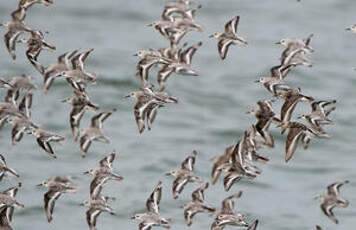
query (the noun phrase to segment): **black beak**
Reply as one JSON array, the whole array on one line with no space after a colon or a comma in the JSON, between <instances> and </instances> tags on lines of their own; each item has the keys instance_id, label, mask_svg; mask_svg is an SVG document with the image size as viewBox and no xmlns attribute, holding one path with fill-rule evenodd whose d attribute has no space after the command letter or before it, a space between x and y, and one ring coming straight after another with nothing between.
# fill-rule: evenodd
<instances>
[{"instance_id":1,"label":"black beak","mask_svg":"<svg viewBox=\"0 0 356 230\"><path fill-rule=\"evenodd\" d=\"M259 83L261 81L259 80L255 80L254 83Z\"/></svg>"},{"instance_id":2,"label":"black beak","mask_svg":"<svg viewBox=\"0 0 356 230\"><path fill-rule=\"evenodd\" d=\"M133 54L133 56L138 56L138 54Z\"/></svg>"},{"instance_id":3,"label":"black beak","mask_svg":"<svg viewBox=\"0 0 356 230\"><path fill-rule=\"evenodd\" d=\"M281 42L277 42L274 44L281 44Z\"/></svg>"}]
</instances>

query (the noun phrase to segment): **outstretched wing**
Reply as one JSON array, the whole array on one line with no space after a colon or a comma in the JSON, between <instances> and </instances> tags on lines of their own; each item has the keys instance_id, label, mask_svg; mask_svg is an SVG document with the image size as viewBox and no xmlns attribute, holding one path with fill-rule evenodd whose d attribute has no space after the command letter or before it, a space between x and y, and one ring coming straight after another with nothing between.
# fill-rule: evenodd
<instances>
[{"instance_id":1,"label":"outstretched wing","mask_svg":"<svg viewBox=\"0 0 356 230\"><path fill-rule=\"evenodd\" d=\"M192 150L194 151L182 162L181 167L182 169L192 171L194 170L195 158L197 154L197 151L196 150Z\"/></svg>"},{"instance_id":2,"label":"outstretched wing","mask_svg":"<svg viewBox=\"0 0 356 230\"><path fill-rule=\"evenodd\" d=\"M112 165L115 158L115 150L113 150L110 154L99 162L100 166L103 167L107 167L111 169L112 169Z\"/></svg>"},{"instance_id":3,"label":"outstretched wing","mask_svg":"<svg viewBox=\"0 0 356 230\"><path fill-rule=\"evenodd\" d=\"M149 198L147 199L146 204L147 212L151 212L154 213L159 214L159 206L162 194L162 183L160 180L157 185L155 187Z\"/></svg>"},{"instance_id":4,"label":"outstretched wing","mask_svg":"<svg viewBox=\"0 0 356 230\"><path fill-rule=\"evenodd\" d=\"M231 33L236 34L237 32L238 25L240 17L241 16L237 16L233 18L233 19L226 23L225 28L225 33Z\"/></svg>"}]
</instances>

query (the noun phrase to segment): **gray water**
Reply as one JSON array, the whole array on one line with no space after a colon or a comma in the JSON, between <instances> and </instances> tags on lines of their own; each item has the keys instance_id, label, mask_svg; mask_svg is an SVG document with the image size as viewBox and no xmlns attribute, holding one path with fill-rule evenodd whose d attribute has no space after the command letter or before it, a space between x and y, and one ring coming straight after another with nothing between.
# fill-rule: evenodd
<instances>
[{"instance_id":1,"label":"gray water","mask_svg":"<svg viewBox=\"0 0 356 230\"><path fill-rule=\"evenodd\" d=\"M173 217L172 229L187 229L184 223L182 205L190 200L190 192L197 187L189 183L177 201L172 199L171 188L172 178L165 177L164 173L179 166L181 162L193 149L197 149L196 173L208 181L212 164L210 160L214 155L222 153L227 146L233 144L255 120L244 112L254 107L257 100L271 98L270 94L261 86L252 82L262 75L268 75L270 67L278 64L282 48L274 43L285 37L304 37L314 32L312 44L315 51L310 57L314 65L312 68L298 67L291 72L287 79L289 85L302 88L303 93L319 99L338 99L337 110L331 116L337 125L327 128L333 139L313 141L306 152L300 147L289 164L284 163L284 138L276 127L271 129L276 139L276 149L261 152L271 158L270 162L262 167L264 173L252 181L243 181L233 186L230 192L224 192L221 180L206 191L206 203L218 206L225 197L240 190L244 191L243 197L238 201L237 209L259 219L261 230L296 229L312 229L317 223L328 229L351 230L356 223L355 143L354 132L356 74L355 68L356 35L344 31L346 27L356 22L356 0L302 0L301 4L293 0L272 0L268 1L244 0L199 1L204 7L197 13L196 21L205 27L204 33L191 32L184 40L191 43L203 40L203 47L194 55L193 66L201 72L199 77L172 76L167 83L168 92L179 98L180 104L168 105L160 111L151 131L139 135L133 115L134 100L122 98L140 86L139 78L135 76L136 58L131 55L140 49L165 47L169 44L147 24L159 19L165 0L124 1L120 0L55 0L55 4L47 8L37 5L29 10L26 20L27 26L51 32L45 39L58 47L55 53L42 52L39 61L46 65L55 61L58 55L77 48L96 48L87 61L87 70L99 73L98 85L88 87L90 98L104 109L118 108L117 112L104 123L104 133L112 139L112 144L93 143L85 159L80 158L79 145L73 141L69 126L70 106L59 101L71 95L71 89L62 81L56 81L47 95L42 91L42 78L25 58L23 46L17 45L18 58L14 63L7 53L3 42L0 43L0 74L6 78L24 73L32 76L38 88L34 95L33 120L43 128L65 136L66 140L63 145L52 144L59 159L52 159L38 147L34 137L26 136L17 146L11 146L10 139L11 126L6 126L0 133L1 152L5 155L8 165L20 172L23 185L17 197L18 201L25 204L25 209L16 211L12 225L16 230L27 229L47 230L72 229L88 229L84 215L87 210L77 204L88 198L90 177L81 173L94 166L114 148L119 152L113 167L125 178L121 183L109 182L103 192L119 199L111 204L119 215L113 217L105 213L98 218L98 229L138 229L138 223L129 218L135 213L144 211L146 200L158 180L163 180L164 185L161 211L162 217ZM76 195L62 195L56 204L53 223L48 224L43 209L43 195L46 191L35 186L43 180L56 175L73 175L80 189ZM347 209L334 209L341 223L337 226L322 214L318 201L312 199L316 194L325 192L326 184L348 178L352 183L342 188L342 195L352 203ZM223 30L223 24L236 15L240 15L239 34L250 42L247 47L231 47L226 60L222 62L218 56L215 40L207 38L210 34ZM205 214L198 214L194 218L192 229L209 229L213 219ZM17 2L2 0L0 8L0 21L8 20L12 11L16 8ZM17 179L8 177L1 182L0 190L16 184ZM299 104L295 115L309 111L308 105ZM89 110L82 121L82 127L87 126L93 113ZM281 103L277 102L275 106L277 112ZM5 31L0 28L2 37ZM155 76L152 70L151 79Z\"/></svg>"}]
</instances>

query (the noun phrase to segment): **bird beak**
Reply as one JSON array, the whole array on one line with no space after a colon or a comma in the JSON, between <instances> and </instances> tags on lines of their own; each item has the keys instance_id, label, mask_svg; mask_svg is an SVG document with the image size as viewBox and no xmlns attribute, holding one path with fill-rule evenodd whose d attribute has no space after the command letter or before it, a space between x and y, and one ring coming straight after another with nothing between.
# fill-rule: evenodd
<instances>
[{"instance_id":1,"label":"bird beak","mask_svg":"<svg viewBox=\"0 0 356 230\"><path fill-rule=\"evenodd\" d=\"M135 216L132 216L131 219L135 219Z\"/></svg>"},{"instance_id":2,"label":"bird beak","mask_svg":"<svg viewBox=\"0 0 356 230\"><path fill-rule=\"evenodd\" d=\"M124 96L124 98L129 98L130 96L131 95L128 95Z\"/></svg>"},{"instance_id":3,"label":"bird beak","mask_svg":"<svg viewBox=\"0 0 356 230\"><path fill-rule=\"evenodd\" d=\"M261 81L259 80L255 80L254 83L259 83Z\"/></svg>"},{"instance_id":4,"label":"bird beak","mask_svg":"<svg viewBox=\"0 0 356 230\"><path fill-rule=\"evenodd\" d=\"M351 28L347 28L344 30L349 31L351 30Z\"/></svg>"},{"instance_id":5,"label":"bird beak","mask_svg":"<svg viewBox=\"0 0 356 230\"><path fill-rule=\"evenodd\" d=\"M303 117L299 116L298 115L297 119L301 119Z\"/></svg>"},{"instance_id":6,"label":"bird beak","mask_svg":"<svg viewBox=\"0 0 356 230\"><path fill-rule=\"evenodd\" d=\"M67 102L67 99L64 99L60 102L64 103Z\"/></svg>"},{"instance_id":7,"label":"bird beak","mask_svg":"<svg viewBox=\"0 0 356 230\"><path fill-rule=\"evenodd\" d=\"M146 26L151 27L153 26L153 24L149 24Z\"/></svg>"},{"instance_id":8,"label":"bird beak","mask_svg":"<svg viewBox=\"0 0 356 230\"><path fill-rule=\"evenodd\" d=\"M132 55L134 56L138 56L138 54L136 53L134 54Z\"/></svg>"},{"instance_id":9,"label":"bird beak","mask_svg":"<svg viewBox=\"0 0 356 230\"><path fill-rule=\"evenodd\" d=\"M89 171L87 171L82 173L85 175L86 174L89 174Z\"/></svg>"},{"instance_id":10,"label":"bird beak","mask_svg":"<svg viewBox=\"0 0 356 230\"><path fill-rule=\"evenodd\" d=\"M281 44L281 42L277 42L274 44Z\"/></svg>"},{"instance_id":11,"label":"bird beak","mask_svg":"<svg viewBox=\"0 0 356 230\"><path fill-rule=\"evenodd\" d=\"M37 184L38 185L35 185L39 187L43 185L41 184Z\"/></svg>"},{"instance_id":12,"label":"bird beak","mask_svg":"<svg viewBox=\"0 0 356 230\"><path fill-rule=\"evenodd\" d=\"M210 35L209 38L213 38L214 36L215 35Z\"/></svg>"},{"instance_id":13,"label":"bird beak","mask_svg":"<svg viewBox=\"0 0 356 230\"><path fill-rule=\"evenodd\" d=\"M172 173L168 172L164 174L167 176L170 176L171 174Z\"/></svg>"}]
</instances>

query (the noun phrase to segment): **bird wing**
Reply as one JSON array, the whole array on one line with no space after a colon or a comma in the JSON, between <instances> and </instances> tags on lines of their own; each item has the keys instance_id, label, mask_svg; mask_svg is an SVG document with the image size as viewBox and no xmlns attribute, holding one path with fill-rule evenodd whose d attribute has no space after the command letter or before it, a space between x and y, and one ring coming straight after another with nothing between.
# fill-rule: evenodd
<instances>
[{"instance_id":1,"label":"bird wing","mask_svg":"<svg viewBox=\"0 0 356 230\"><path fill-rule=\"evenodd\" d=\"M46 214L48 222L51 222L53 218L52 217L53 212L55 204L55 201L60 197L61 193L61 192L50 190L44 195L44 207Z\"/></svg>"},{"instance_id":2,"label":"bird wing","mask_svg":"<svg viewBox=\"0 0 356 230\"><path fill-rule=\"evenodd\" d=\"M196 150L192 150L194 151L183 161L181 165L181 169L186 170L192 171L194 170L195 158L197 154L197 151Z\"/></svg>"},{"instance_id":3,"label":"bird wing","mask_svg":"<svg viewBox=\"0 0 356 230\"><path fill-rule=\"evenodd\" d=\"M242 179L242 175L238 173L232 172L228 173L224 178L224 182L223 180L224 186L225 191L229 191L232 186L232 185L236 183Z\"/></svg>"},{"instance_id":4,"label":"bird wing","mask_svg":"<svg viewBox=\"0 0 356 230\"><path fill-rule=\"evenodd\" d=\"M221 212L224 214L232 214L235 204L235 199L237 199L241 197L242 193L242 191L239 191L239 192L232 195L228 197L222 201L222 205Z\"/></svg>"},{"instance_id":5,"label":"bird wing","mask_svg":"<svg viewBox=\"0 0 356 230\"><path fill-rule=\"evenodd\" d=\"M83 135L80 139L80 148L82 156L85 157L86 152L87 152L90 146L92 141L91 140L89 136L87 135Z\"/></svg>"},{"instance_id":6,"label":"bird wing","mask_svg":"<svg viewBox=\"0 0 356 230\"><path fill-rule=\"evenodd\" d=\"M346 181L338 182L334 183L327 186L327 191L328 195L335 196L339 196L339 191L341 186L347 183L349 183L349 181L348 180L344 180Z\"/></svg>"},{"instance_id":7,"label":"bird wing","mask_svg":"<svg viewBox=\"0 0 356 230\"><path fill-rule=\"evenodd\" d=\"M336 202L335 204L330 204L326 202L325 202L321 204L321 209L326 216L335 223L338 224L338 220L337 219L334 215L333 211L331 210L336 206Z\"/></svg>"},{"instance_id":8,"label":"bird wing","mask_svg":"<svg viewBox=\"0 0 356 230\"><path fill-rule=\"evenodd\" d=\"M290 128L289 132L286 139L286 145L285 149L286 153L285 160L287 162L291 159L293 155L296 150L298 143L298 142L300 138L303 134L303 130L301 128L297 127L293 128Z\"/></svg>"},{"instance_id":9,"label":"bird wing","mask_svg":"<svg viewBox=\"0 0 356 230\"><path fill-rule=\"evenodd\" d=\"M225 59L230 45L234 43L232 41L228 39L223 38L218 41L218 48L219 54L222 60L224 60Z\"/></svg>"},{"instance_id":10,"label":"bird wing","mask_svg":"<svg viewBox=\"0 0 356 230\"><path fill-rule=\"evenodd\" d=\"M115 158L115 150L113 150L110 154L99 162L100 166L103 167L107 167L111 169L112 169L112 165Z\"/></svg>"},{"instance_id":11,"label":"bird wing","mask_svg":"<svg viewBox=\"0 0 356 230\"><path fill-rule=\"evenodd\" d=\"M109 110L102 112L98 114L93 117L92 116L91 123L91 127L101 128L99 129L101 129L103 125L103 123L110 115L116 111L116 109L113 109Z\"/></svg>"},{"instance_id":12,"label":"bird wing","mask_svg":"<svg viewBox=\"0 0 356 230\"><path fill-rule=\"evenodd\" d=\"M188 178L180 176L178 176L173 182L172 191L174 200L175 199L177 199L179 194L183 191L184 187L188 182L189 181Z\"/></svg>"},{"instance_id":13,"label":"bird wing","mask_svg":"<svg viewBox=\"0 0 356 230\"><path fill-rule=\"evenodd\" d=\"M180 54L180 62L182 62L189 65L191 64L193 55L194 55L197 50L202 44L202 42L201 41L196 44L191 46L185 50L185 51Z\"/></svg>"},{"instance_id":14,"label":"bird wing","mask_svg":"<svg viewBox=\"0 0 356 230\"><path fill-rule=\"evenodd\" d=\"M6 163L5 157L1 154L0 155L0 165L4 167L4 166L8 165Z\"/></svg>"},{"instance_id":15,"label":"bird wing","mask_svg":"<svg viewBox=\"0 0 356 230\"><path fill-rule=\"evenodd\" d=\"M237 16L232 19L233 20L228 21L225 25L225 33L231 33L236 35L239 21L240 17L241 16Z\"/></svg>"},{"instance_id":16,"label":"bird wing","mask_svg":"<svg viewBox=\"0 0 356 230\"><path fill-rule=\"evenodd\" d=\"M90 197L93 198L97 197L100 193L102 189L102 185L106 183L108 179L109 178L105 176L101 176L100 174L96 176L95 177L92 181L90 185Z\"/></svg>"},{"instance_id":17,"label":"bird wing","mask_svg":"<svg viewBox=\"0 0 356 230\"><path fill-rule=\"evenodd\" d=\"M157 185L155 187L149 198L147 199L146 204L147 212L151 212L154 213L159 214L159 205L161 200L162 192L162 183L160 180Z\"/></svg>"},{"instance_id":18,"label":"bird wing","mask_svg":"<svg viewBox=\"0 0 356 230\"><path fill-rule=\"evenodd\" d=\"M205 199L204 192L209 186L209 183L206 183L200 187L194 191L193 190L192 197L192 201L195 202L199 202L203 203Z\"/></svg>"},{"instance_id":19,"label":"bird wing","mask_svg":"<svg viewBox=\"0 0 356 230\"><path fill-rule=\"evenodd\" d=\"M55 158L56 158L56 156L49 142L48 142L44 140L45 138L40 137L36 139L39 146L52 157Z\"/></svg>"},{"instance_id":20,"label":"bird wing","mask_svg":"<svg viewBox=\"0 0 356 230\"><path fill-rule=\"evenodd\" d=\"M160 91L163 91L165 87L164 85L170 75L173 73L174 69L169 66L170 65L165 65L158 73L157 79L159 86Z\"/></svg>"}]
</instances>

